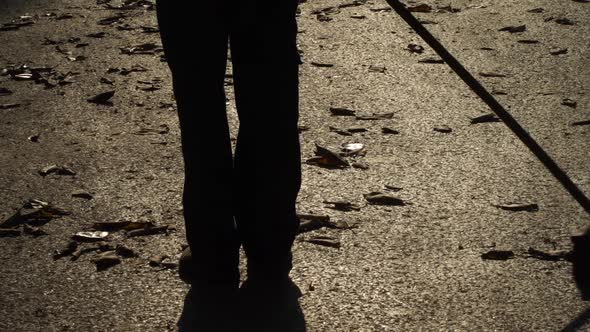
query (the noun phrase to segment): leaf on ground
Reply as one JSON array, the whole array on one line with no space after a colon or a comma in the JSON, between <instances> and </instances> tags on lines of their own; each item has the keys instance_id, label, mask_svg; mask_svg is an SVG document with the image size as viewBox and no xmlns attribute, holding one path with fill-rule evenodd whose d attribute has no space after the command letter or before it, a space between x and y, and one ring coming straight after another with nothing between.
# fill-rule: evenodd
<instances>
[{"instance_id":1,"label":"leaf on ground","mask_svg":"<svg viewBox=\"0 0 590 332\"><path fill-rule=\"evenodd\" d=\"M110 90L112 91L107 91L96 95L87 99L88 102L96 104L107 105L112 105L111 99L115 94L115 90Z\"/></svg>"},{"instance_id":2,"label":"leaf on ground","mask_svg":"<svg viewBox=\"0 0 590 332\"><path fill-rule=\"evenodd\" d=\"M311 158L306 161L306 163L328 168L345 168L351 165L345 160L337 153L327 148L315 143L316 149L315 153L316 157Z\"/></svg>"},{"instance_id":3,"label":"leaf on ground","mask_svg":"<svg viewBox=\"0 0 590 332\"><path fill-rule=\"evenodd\" d=\"M377 192L372 192L368 194L363 194L364 198L366 199L368 203L375 205L398 206L404 206L407 204L403 200L393 196L393 195L387 193Z\"/></svg>"},{"instance_id":4,"label":"leaf on ground","mask_svg":"<svg viewBox=\"0 0 590 332\"><path fill-rule=\"evenodd\" d=\"M501 122L501 118L500 120L495 114L487 114L485 115L484 115L473 118L470 119L471 124L489 123L496 122Z\"/></svg>"},{"instance_id":5,"label":"leaf on ground","mask_svg":"<svg viewBox=\"0 0 590 332\"><path fill-rule=\"evenodd\" d=\"M350 109L337 107L330 107L329 109L331 113L331 115L336 116L355 116L355 111Z\"/></svg>"},{"instance_id":6,"label":"leaf on ground","mask_svg":"<svg viewBox=\"0 0 590 332\"><path fill-rule=\"evenodd\" d=\"M520 25L518 26L510 26L504 27L498 30L499 31L504 31L512 33L518 33L523 32L527 30L526 25Z\"/></svg>"},{"instance_id":7,"label":"leaf on ground","mask_svg":"<svg viewBox=\"0 0 590 332\"><path fill-rule=\"evenodd\" d=\"M326 236L316 236L303 240L306 242L318 245L323 246L339 249L341 246L341 244L339 240L335 238Z\"/></svg>"}]
</instances>

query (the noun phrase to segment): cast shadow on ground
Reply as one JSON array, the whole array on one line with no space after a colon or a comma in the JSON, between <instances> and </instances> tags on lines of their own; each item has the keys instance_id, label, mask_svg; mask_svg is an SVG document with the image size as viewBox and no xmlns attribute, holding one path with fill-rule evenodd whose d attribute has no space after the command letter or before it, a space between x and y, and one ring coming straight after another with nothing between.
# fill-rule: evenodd
<instances>
[{"instance_id":1,"label":"cast shadow on ground","mask_svg":"<svg viewBox=\"0 0 590 332\"><path fill-rule=\"evenodd\" d=\"M201 305L191 288L185 298L181 315L177 323L178 332L204 332L208 331L225 332L306 332L307 330L304 314L299 303L298 296L283 299L281 309L274 305L272 307L272 313L265 314L261 311L253 315L247 315L220 313L207 313L208 310ZM241 308L250 311L258 309L257 307ZM265 317L263 320L258 317ZM231 324L227 327L225 324Z\"/></svg>"},{"instance_id":2,"label":"cast shadow on ground","mask_svg":"<svg viewBox=\"0 0 590 332\"><path fill-rule=\"evenodd\" d=\"M581 331L580 328L583 328L586 324L590 322L590 308L587 308L585 311L580 314L565 327L560 331L563 332L570 332Z\"/></svg>"}]
</instances>

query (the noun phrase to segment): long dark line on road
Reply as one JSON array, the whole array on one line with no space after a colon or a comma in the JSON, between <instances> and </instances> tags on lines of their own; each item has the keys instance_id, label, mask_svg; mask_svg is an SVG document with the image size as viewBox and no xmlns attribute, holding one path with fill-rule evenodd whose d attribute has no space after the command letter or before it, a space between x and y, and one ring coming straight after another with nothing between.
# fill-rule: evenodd
<instances>
[{"instance_id":1,"label":"long dark line on road","mask_svg":"<svg viewBox=\"0 0 590 332\"><path fill-rule=\"evenodd\" d=\"M513 132L530 150L543 164L590 216L590 200L569 177L566 173L548 154L511 115L464 67L412 14L399 0L385 0L410 26L454 71L491 109Z\"/></svg>"}]
</instances>

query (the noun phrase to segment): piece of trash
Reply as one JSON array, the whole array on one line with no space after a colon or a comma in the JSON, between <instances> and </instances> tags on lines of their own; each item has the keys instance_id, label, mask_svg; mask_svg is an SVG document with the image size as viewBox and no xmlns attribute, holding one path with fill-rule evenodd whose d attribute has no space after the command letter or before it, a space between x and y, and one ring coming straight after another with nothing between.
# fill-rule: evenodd
<instances>
[{"instance_id":1,"label":"piece of trash","mask_svg":"<svg viewBox=\"0 0 590 332\"><path fill-rule=\"evenodd\" d=\"M132 258L139 257L139 255L133 250L123 245L119 244L120 245L117 245L115 250L116 254L122 257L127 258Z\"/></svg>"},{"instance_id":2,"label":"piece of trash","mask_svg":"<svg viewBox=\"0 0 590 332\"><path fill-rule=\"evenodd\" d=\"M572 123L571 126L583 126L590 125L590 120L586 120L584 121L580 121Z\"/></svg>"},{"instance_id":3,"label":"piece of trash","mask_svg":"<svg viewBox=\"0 0 590 332\"><path fill-rule=\"evenodd\" d=\"M335 116L353 116L355 115L355 111L350 109L344 108L334 107L330 107L329 109L332 115Z\"/></svg>"},{"instance_id":4,"label":"piece of trash","mask_svg":"<svg viewBox=\"0 0 590 332\"><path fill-rule=\"evenodd\" d=\"M152 266L160 266L163 260L164 260L170 257L167 255L155 255L149 258L149 265Z\"/></svg>"},{"instance_id":5,"label":"piece of trash","mask_svg":"<svg viewBox=\"0 0 590 332\"><path fill-rule=\"evenodd\" d=\"M555 18L555 22L562 25L575 25L575 22L567 18L557 18L556 20Z\"/></svg>"},{"instance_id":6,"label":"piece of trash","mask_svg":"<svg viewBox=\"0 0 590 332\"><path fill-rule=\"evenodd\" d=\"M365 19L366 17L365 15L357 14L354 14L350 15L351 18L356 19Z\"/></svg>"},{"instance_id":7,"label":"piece of trash","mask_svg":"<svg viewBox=\"0 0 590 332\"><path fill-rule=\"evenodd\" d=\"M31 226L26 224L24 224L23 227L23 233L26 234L31 235L35 237L46 235L48 235L47 233L38 227Z\"/></svg>"},{"instance_id":8,"label":"piece of trash","mask_svg":"<svg viewBox=\"0 0 590 332\"><path fill-rule=\"evenodd\" d=\"M0 237L16 237L21 235L21 231L18 229L4 228L0 228Z\"/></svg>"},{"instance_id":9,"label":"piece of trash","mask_svg":"<svg viewBox=\"0 0 590 332\"><path fill-rule=\"evenodd\" d=\"M96 265L97 269L97 271L103 271L113 266L117 265L121 263L121 259L117 256L116 251L112 250L110 251L106 251L99 254L93 259L93 261Z\"/></svg>"},{"instance_id":10,"label":"piece of trash","mask_svg":"<svg viewBox=\"0 0 590 332\"><path fill-rule=\"evenodd\" d=\"M441 64L445 61L440 58L434 57L429 57L427 58L426 58L418 60L419 63L434 64Z\"/></svg>"},{"instance_id":11,"label":"piece of trash","mask_svg":"<svg viewBox=\"0 0 590 332\"><path fill-rule=\"evenodd\" d=\"M312 237L305 240L303 241L318 245L334 248L338 249L342 246L341 245L340 241L334 238L325 236L314 236L316 237Z\"/></svg>"},{"instance_id":12,"label":"piece of trash","mask_svg":"<svg viewBox=\"0 0 590 332\"><path fill-rule=\"evenodd\" d=\"M416 4L418 5L408 6L407 5L407 9L411 12L416 12L427 13L432 11L433 9L430 5L426 4Z\"/></svg>"},{"instance_id":13,"label":"piece of trash","mask_svg":"<svg viewBox=\"0 0 590 332\"><path fill-rule=\"evenodd\" d=\"M512 33L518 33L526 31L526 25L521 25L517 26L510 26L504 27L498 30L499 31L506 31Z\"/></svg>"},{"instance_id":14,"label":"piece of trash","mask_svg":"<svg viewBox=\"0 0 590 332\"><path fill-rule=\"evenodd\" d=\"M21 106L21 104L19 103L9 103L5 104L0 104L0 110L5 110L17 108Z\"/></svg>"},{"instance_id":15,"label":"piece of trash","mask_svg":"<svg viewBox=\"0 0 590 332\"><path fill-rule=\"evenodd\" d=\"M12 94L13 92L7 88L0 87L0 96L7 96Z\"/></svg>"},{"instance_id":16,"label":"piece of trash","mask_svg":"<svg viewBox=\"0 0 590 332\"><path fill-rule=\"evenodd\" d=\"M364 144L360 143L349 143L347 144L343 144L341 148L346 157L347 156L352 156L357 155L363 151L364 149Z\"/></svg>"},{"instance_id":17,"label":"piece of trash","mask_svg":"<svg viewBox=\"0 0 590 332\"><path fill-rule=\"evenodd\" d=\"M553 261L558 261L562 260L569 261L571 260L571 252L564 250L558 250L546 251L535 249L529 246L528 253L530 257L542 260Z\"/></svg>"},{"instance_id":18,"label":"piece of trash","mask_svg":"<svg viewBox=\"0 0 590 332\"><path fill-rule=\"evenodd\" d=\"M395 135L400 134L400 132L391 128L387 127L382 127L382 133L384 134L391 135Z\"/></svg>"},{"instance_id":19,"label":"piece of trash","mask_svg":"<svg viewBox=\"0 0 590 332\"><path fill-rule=\"evenodd\" d=\"M49 203L34 199L28 199L16 213L0 224L0 228L13 228L26 223L36 226L42 225L54 218L58 218L62 216L68 215L71 213L51 205Z\"/></svg>"},{"instance_id":20,"label":"piece of trash","mask_svg":"<svg viewBox=\"0 0 590 332\"><path fill-rule=\"evenodd\" d=\"M76 251L79 245L77 241L70 241L67 245L65 249L60 250L56 250L53 256L53 259L56 260L66 256L70 255Z\"/></svg>"},{"instance_id":21,"label":"piece of trash","mask_svg":"<svg viewBox=\"0 0 590 332\"><path fill-rule=\"evenodd\" d=\"M375 113L368 115L359 114L354 117L358 120L375 120L392 119L395 114L394 112L389 112L387 113Z\"/></svg>"},{"instance_id":22,"label":"piece of trash","mask_svg":"<svg viewBox=\"0 0 590 332\"><path fill-rule=\"evenodd\" d=\"M40 135L38 134L30 136L27 139L32 142L36 143L39 142Z\"/></svg>"},{"instance_id":23,"label":"piece of trash","mask_svg":"<svg viewBox=\"0 0 590 332\"><path fill-rule=\"evenodd\" d=\"M567 54L568 52L568 48L554 48L550 50L550 54L555 56L560 55Z\"/></svg>"},{"instance_id":24,"label":"piece of trash","mask_svg":"<svg viewBox=\"0 0 590 332\"><path fill-rule=\"evenodd\" d=\"M375 205L398 206L405 206L406 202L389 194L380 192L372 192L368 194L363 194L364 198L371 204Z\"/></svg>"},{"instance_id":25,"label":"piece of trash","mask_svg":"<svg viewBox=\"0 0 590 332\"><path fill-rule=\"evenodd\" d=\"M105 239L109 234L109 232L103 231L82 231L84 232L79 232L74 235L72 239L82 242L92 242L101 241Z\"/></svg>"},{"instance_id":26,"label":"piece of trash","mask_svg":"<svg viewBox=\"0 0 590 332\"><path fill-rule=\"evenodd\" d=\"M526 204L512 203L508 203L510 204L494 205L492 206L508 211L518 212L522 211L531 212L535 212L539 211L539 207L538 204Z\"/></svg>"},{"instance_id":27,"label":"piece of trash","mask_svg":"<svg viewBox=\"0 0 590 332\"><path fill-rule=\"evenodd\" d=\"M406 49L411 52L413 53L422 54L424 51L424 47L420 45L416 44L410 43L407 47Z\"/></svg>"},{"instance_id":28,"label":"piece of trash","mask_svg":"<svg viewBox=\"0 0 590 332\"><path fill-rule=\"evenodd\" d=\"M115 90L110 90L112 91L107 91L94 96L87 99L88 102L96 104L107 105L112 105L112 103L110 100L115 94Z\"/></svg>"},{"instance_id":29,"label":"piece of trash","mask_svg":"<svg viewBox=\"0 0 590 332\"><path fill-rule=\"evenodd\" d=\"M80 189L81 190L76 190L71 193L71 195L72 197L81 198L89 200L93 198L93 195L87 191Z\"/></svg>"},{"instance_id":30,"label":"piece of trash","mask_svg":"<svg viewBox=\"0 0 590 332\"><path fill-rule=\"evenodd\" d=\"M144 44L136 45L136 46L120 48L122 54L132 55L143 54L154 54L157 52L163 51L162 50L161 46L158 45L153 43L142 43Z\"/></svg>"},{"instance_id":31,"label":"piece of trash","mask_svg":"<svg viewBox=\"0 0 590 332\"><path fill-rule=\"evenodd\" d=\"M331 227L332 223L330 221L330 217L326 215L301 214L300 214L297 214L297 216L300 221L298 232L301 233L307 232L325 227Z\"/></svg>"},{"instance_id":32,"label":"piece of trash","mask_svg":"<svg viewBox=\"0 0 590 332\"><path fill-rule=\"evenodd\" d=\"M483 77L491 77L500 78L507 77L505 76L507 75L498 73L490 72L480 72L479 74Z\"/></svg>"},{"instance_id":33,"label":"piece of trash","mask_svg":"<svg viewBox=\"0 0 590 332\"><path fill-rule=\"evenodd\" d=\"M385 73L387 69L383 66L371 65L369 67L369 72L372 72Z\"/></svg>"},{"instance_id":34,"label":"piece of trash","mask_svg":"<svg viewBox=\"0 0 590 332\"><path fill-rule=\"evenodd\" d=\"M64 175L71 176L76 175L76 172L74 171L70 168L66 166L50 165L49 165L39 170L39 174L42 176L46 176L50 174L55 173L59 175Z\"/></svg>"},{"instance_id":35,"label":"piece of trash","mask_svg":"<svg viewBox=\"0 0 590 332\"><path fill-rule=\"evenodd\" d=\"M306 161L306 163L329 168L343 168L351 166L347 161L342 158L339 154L319 145L319 144L315 143L316 149L315 153L316 157L311 158Z\"/></svg>"},{"instance_id":36,"label":"piece of trash","mask_svg":"<svg viewBox=\"0 0 590 332\"><path fill-rule=\"evenodd\" d=\"M311 65L317 67L329 68L334 67L334 64L328 63L312 62L310 62Z\"/></svg>"},{"instance_id":37,"label":"piece of trash","mask_svg":"<svg viewBox=\"0 0 590 332\"><path fill-rule=\"evenodd\" d=\"M332 205L334 205L329 207L329 208L341 211L358 211L362 208L360 206L349 201L329 201L325 200L327 201L323 201L323 203Z\"/></svg>"},{"instance_id":38,"label":"piece of trash","mask_svg":"<svg viewBox=\"0 0 590 332\"><path fill-rule=\"evenodd\" d=\"M501 120L494 114L487 114L485 115L484 115L473 118L470 119L472 125L473 124L489 123L496 122L500 122Z\"/></svg>"},{"instance_id":39,"label":"piece of trash","mask_svg":"<svg viewBox=\"0 0 590 332\"><path fill-rule=\"evenodd\" d=\"M439 127L434 127L433 130L440 133L451 133L453 131L452 128L451 128L447 126L437 126Z\"/></svg>"},{"instance_id":40,"label":"piece of trash","mask_svg":"<svg viewBox=\"0 0 590 332\"><path fill-rule=\"evenodd\" d=\"M341 135L346 136L351 136L353 135L352 132L351 132L346 129L339 128L331 126L329 126L330 131L335 132Z\"/></svg>"},{"instance_id":41,"label":"piece of trash","mask_svg":"<svg viewBox=\"0 0 590 332\"><path fill-rule=\"evenodd\" d=\"M568 98L564 98L561 103L562 105L567 106L572 108L576 108L577 106L577 102L573 100Z\"/></svg>"},{"instance_id":42,"label":"piece of trash","mask_svg":"<svg viewBox=\"0 0 590 332\"><path fill-rule=\"evenodd\" d=\"M147 227L142 229L138 229L132 230L127 232L127 237L143 236L161 234L165 234L169 230L169 226L154 226L150 227Z\"/></svg>"},{"instance_id":43,"label":"piece of trash","mask_svg":"<svg viewBox=\"0 0 590 332\"><path fill-rule=\"evenodd\" d=\"M513 258L515 256L512 250L492 250L488 252L481 255L482 260L507 260Z\"/></svg>"},{"instance_id":44,"label":"piece of trash","mask_svg":"<svg viewBox=\"0 0 590 332\"><path fill-rule=\"evenodd\" d=\"M403 190L403 188L395 186L389 185L384 185L385 189L393 192L398 192Z\"/></svg>"}]
</instances>

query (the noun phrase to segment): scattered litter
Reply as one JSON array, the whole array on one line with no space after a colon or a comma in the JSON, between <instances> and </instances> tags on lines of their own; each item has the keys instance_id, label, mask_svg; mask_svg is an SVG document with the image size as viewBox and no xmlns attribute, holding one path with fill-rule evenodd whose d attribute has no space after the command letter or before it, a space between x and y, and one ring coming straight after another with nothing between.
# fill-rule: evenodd
<instances>
[{"instance_id":1,"label":"scattered litter","mask_svg":"<svg viewBox=\"0 0 590 332\"><path fill-rule=\"evenodd\" d=\"M499 31L504 31L512 33L518 33L523 32L527 30L526 25L520 25L518 26L510 26L504 27L498 30Z\"/></svg>"},{"instance_id":2,"label":"scattered litter","mask_svg":"<svg viewBox=\"0 0 590 332\"><path fill-rule=\"evenodd\" d=\"M434 127L433 130L440 133L451 133L453 131L452 128L451 128L447 126L437 126L439 127Z\"/></svg>"},{"instance_id":3,"label":"scattered litter","mask_svg":"<svg viewBox=\"0 0 590 332\"><path fill-rule=\"evenodd\" d=\"M40 170L37 172L42 176L46 176L50 174L54 173L58 175L64 175L71 176L76 175L76 172L74 171L70 168L66 166L50 165L44 167Z\"/></svg>"},{"instance_id":4,"label":"scattered litter","mask_svg":"<svg viewBox=\"0 0 590 332\"><path fill-rule=\"evenodd\" d=\"M132 230L127 232L127 237L145 236L150 235L162 234L166 234L169 229L169 226L153 226L151 227L147 227L142 229L138 229Z\"/></svg>"},{"instance_id":5,"label":"scattered litter","mask_svg":"<svg viewBox=\"0 0 590 332\"><path fill-rule=\"evenodd\" d=\"M16 237L21 235L21 231L18 229L4 228L0 228L0 237Z\"/></svg>"},{"instance_id":6,"label":"scattered litter","mask_svg":"<svg viewBox=\"0 0 590 332\"><path fill-rule=\"evenodd\" d=\"M471 123L472 124L489 123L496 122L500 122L501 120L494 114L487 114L485 115L484 115L473 118L470 119Z\"/></svg>"},{"instance_id":7,"label":"scattered litter","mask_svg":"<svg viewBox=\"0 0 590 332\"><path fill-rule=\"evenodd\" d=\"M534 258L542 260L553 261L558 261L563 260L567 261L571 260L571 252L564 250L558 250L546 251L535 249L531 247L527 250L531 258Z\"/></svg>"},{"instance_id":8,"label":"scattered litter","mask_svg":"<svg viewBox=\"0 0 590 332\"><path fill-rule=\"evenodd\" d=\"M96 265L97 269L97 271L103 271L113 266L117 265L121 263L121 259L117 256L116 251L112 250L110 251L106 251L99 254L93 259L93 261Z\"/></svg>"},{"instance_id":9,"label":"scattered litter","mask_svg":"<svg viewBox=\"0 0 590 332\"><path fill-rule=\"evenodd\" d=\"M567 54L568 52L568 48L554 48L550 50L550 54L555 56L560 55Z\"/></svg>"},{"instance_id":10,"label":"scattered litter","mask_svg":"<svg viewBox=\"0 0 590 332\"><path fill-rule=\"evenodd\" d=\"M492 206L508 211L518 212L522 211L531 212L535 212L539 211L539 207L538 204L526 204L512 203L508 203L510 204L494 205Z\"/></svg>"},{"instance_id":11,"label":"scattered litter","mask_svg":"<svg viewBox=\"0 0 590 332\"><path fill-rule=\"evenodd\" d=\"M43 201L35 199L28 199L16 213L0 224L0 228L13 228L23 224L30 224L36 226L43 225L52 219L71 214L67 211L63 210Z\"/></svg>"},{"instance_id":12,"label":"scattered litter","mask_svg":"<svg viewBox=\"0 0 590 332\"><path fill-rule=\"evenodd\" d=\"M3 96L11 95L13 92L7 88L0 87L0 97Z\"/></svg>"},{"instance_id":13,"label":"scattered litter","mask_svg":"<svg viewBox=\"0 0 590 332\"><path fill-rule=\"evenodd\" d=\"M387 127L382 127L382 133L384 134L391 135L395 135L400 134L400 132L391 128Z\"/></svg>"},{"instance_id":14,"label":"scattered litter","mask_svg":"<svg viewBox=\"0 0 590 332\"><path fill-rule=\"evenodd\" d=\"M506 260L514 258L515 255L514 255L513 251L509 250L492 250L488 252L481 255L482 260Z\"/></svg>"},{"instance_id":15,"label":"scattered litter","mask_svg":"<svg viewBox=\"0 0 590 332\"><path fill-rule=\"evenodd\" d=\"M26 224L24 224L23 227L23 233L26 234L31 235L35 237L41 236L48 235L46 232L38 227L31 226Z\"/></svg>"},{"instance_id":16,"label":"scattered litter","mask_svg":"<svg viewBox=\"0 0 590 332\"><path fill-rule=\"evenodd\" d=\"M325 227L331 227L332 223L330 221L330 217L326 215L299 214L296 214L300 221L299 230L298 228L299 233L307 232Z\"/></svg>"},{"instance_id":17,"label":"scattered litter","mask_svg":"<svg viewBox=\"0 0 590 332\"><path fill-rule=\"evenodd\" d=\"M334 67L334 64L326 63L314 62L310 62L311 65L316 67L320 67L329 68Z\"/></svg>"},{"instance_id":18,"label":"scattered litter","mask_svg":"<svg viewBox=\"0 0 590 332\"><path fill-rule=\"evenodd\" d=\"M411 52L413 53L422 54L424 51L424 47L420 45L411 43L411 44L408 45L406 49Z\"/></svg>"},{"instance_id":19,"label":"scattered litter","mask_svg":"<svg viewBox=\"0 0 590 332\"><path fill-rule=\"evenodd\" d=\"M333 206L328 207L335 210L344 211L358 211L362 208L360 206L349 201L323 201L323 203L333 205Z\"/></svg>"},{"instance_id":20,"label":"scattered litter","mask_svg":"<svg viewBox=\"0 0 590 332\"><path fill-rule=\"evenodd\" d=\"M555 22L562 25L575 25L575 22L567 18L557 18L556 20L555 18Z\"/></svg>"},{"instance_id":21,"label":"scattered litter","mask_svg":"<svg viewBox=\"0 0 590 332\"><path fill-rule=\"evenodd\" d=\"M372 72L385 73L387 69L385 68L387 67L382 66L370 65L369 68L369 72Z\"/></svg>"},{"instance_id":22,"label":"scattered litter","mask_svg":"<svg viewBox=\"0 0 590 332\"><path fill-rule=\"evenodd\" d=\"M115 90L110 90L112 91L107 91L94 96L87 99L88 102L96 104L107 105L112 105L112 103L110 99L115 95Z\"/></svg>"},{"instance_id":23,"label":"scattered litter","mask_svg":"<svg viewBox=\"0 0 590 332\"><path fill-rule=\"evenodd\" d=\"M306 163L329 168L343 168L351 166L347 161L342 158L339 154L319 145L319 144L315 143L316 149L315 153L316 157L311 158L306 161Z\"/></svg>"},{"instance_id":24,"label":"scattered litter","mask_svg":"<svg viewBox=\"0 0 590 332\"><path fill-rule=\"evenodd\" d=\"M368 115L361 115L363 114L356 115L356 119L359 120L375 120L392 119L395 114L394 112L390 112L386 113L375 113Z\"/></svg>"},{"instance_id":25,"label":"scattered litter","mask_svg":"<svg viewBox=\"0 0 590 332\"><path fill-rule=\"evenodd\" d=\"M76 241L70 241L63 250L56 250L53 256L54 261L55 260L68 256L72 254L78 249L79 243Z\"/></svg>"},{"instance_id":26,"label":"scattered litter","mask_svg":"<svg viewBox=\"0 0 590 332\"><path fill-rule=\"evenodd\" d=\"M332 115L337 116L355 116L355 111L350 109L345 108L331 107L329 109Z\"/></svg>"},{"instance_id":27,"label":"scattered litter","mask_svg":"<svg viewBox=\"0 0 590 332\"><path fill-rule=\"evenodd\" d=\"M0 104L0 110L5 110L17 108L21 106L21 104L19 103L9 103L5 104Z\"/></svg>"},{"instance_id":28,"label":"scattered litter","mask_svg":"<svg viewBox=\"0 0 590 332\"><path fill-rule=\"evenodd\" d=\"M565 106L571 107L572 108L576 108L577 106L577 102L571 99L567 98L566 98L562 100L561 104Z\"/></svg>"},{"instance_id":29,"label":"scattered litter","mask_svg":"<svg viewBox=\"0 0 590 332\"><path fill-rule=\"evenodd\" d=\"M307 242L318 245L334 248L338 249L342 246L341 245L340 241L332 237L324 236L316 236L303 240Z\"/></svg>"},{"instance_id":30,"label":"scattered litter","mask_svg":"<svg viewBox=\"0 0 590 332\"><path fill-rule=\"evenodd\" d=\"M584 121L580 121L572 123L571 126L583 126L590 125L590 120L586 120Z\"/></svg>"},{"instance_id":31,"label":"scattered litter","mask_svg":"<svg viewBox=\"0 0 590 332\"><path fill-rule=\"evenodd\" d=\"M342 148L343 153L341 153L341 155L348 156L353 156L361 154L361 152L365 152L364 149L364 144L360 143L349 143L347 144L343 144L341 150Z\"/></svg>"},{"instance_id":32,"label":"scattered litter","mask_svg":"<svg viewBox=\"0 0 590 332\"><path fill-rule=\"evenodd\" d=\"M145 43L140 45L132 46L133 47L120 48L122 54L132 55L145 54L155 54L155 53L163 51L163 49L159 45L152 43Z\"/></svg>"},{"instance_id":33,"label":"scattered litter","mask_svg":"<svg viewBox=\"0 0 590 332\"><path fill-rule=\"evenodd\" d=\"M399 206L405 206L406 202L389 194L380 192L372 192L368 194L363 194L364 198L371 204L376 205Z\"/></svg>"},{"instance_id":34,"label":"scattered litter","mask_svg":"<svg viewBox=\"0 0 590 332\"><path fill-rule=\"evenodd\" d=\"M76 233L73 237L73 239L82 242L92 242L101 241L105 239L109 234L109 232L103 231L83 231L85 232L80 232Z\"/></svg>"},{"instance_id":35,"label":"scattered litter","mask_svg":"<svg viewBox=\"0 0 590 332\"><path fill-rule=\"evenodd\" d=\"M440 58L436 57L430 57L426 58L418 60L419 63L434 64L443 64L444 62L445 61Z\"/></svg>"}]
</instances>

